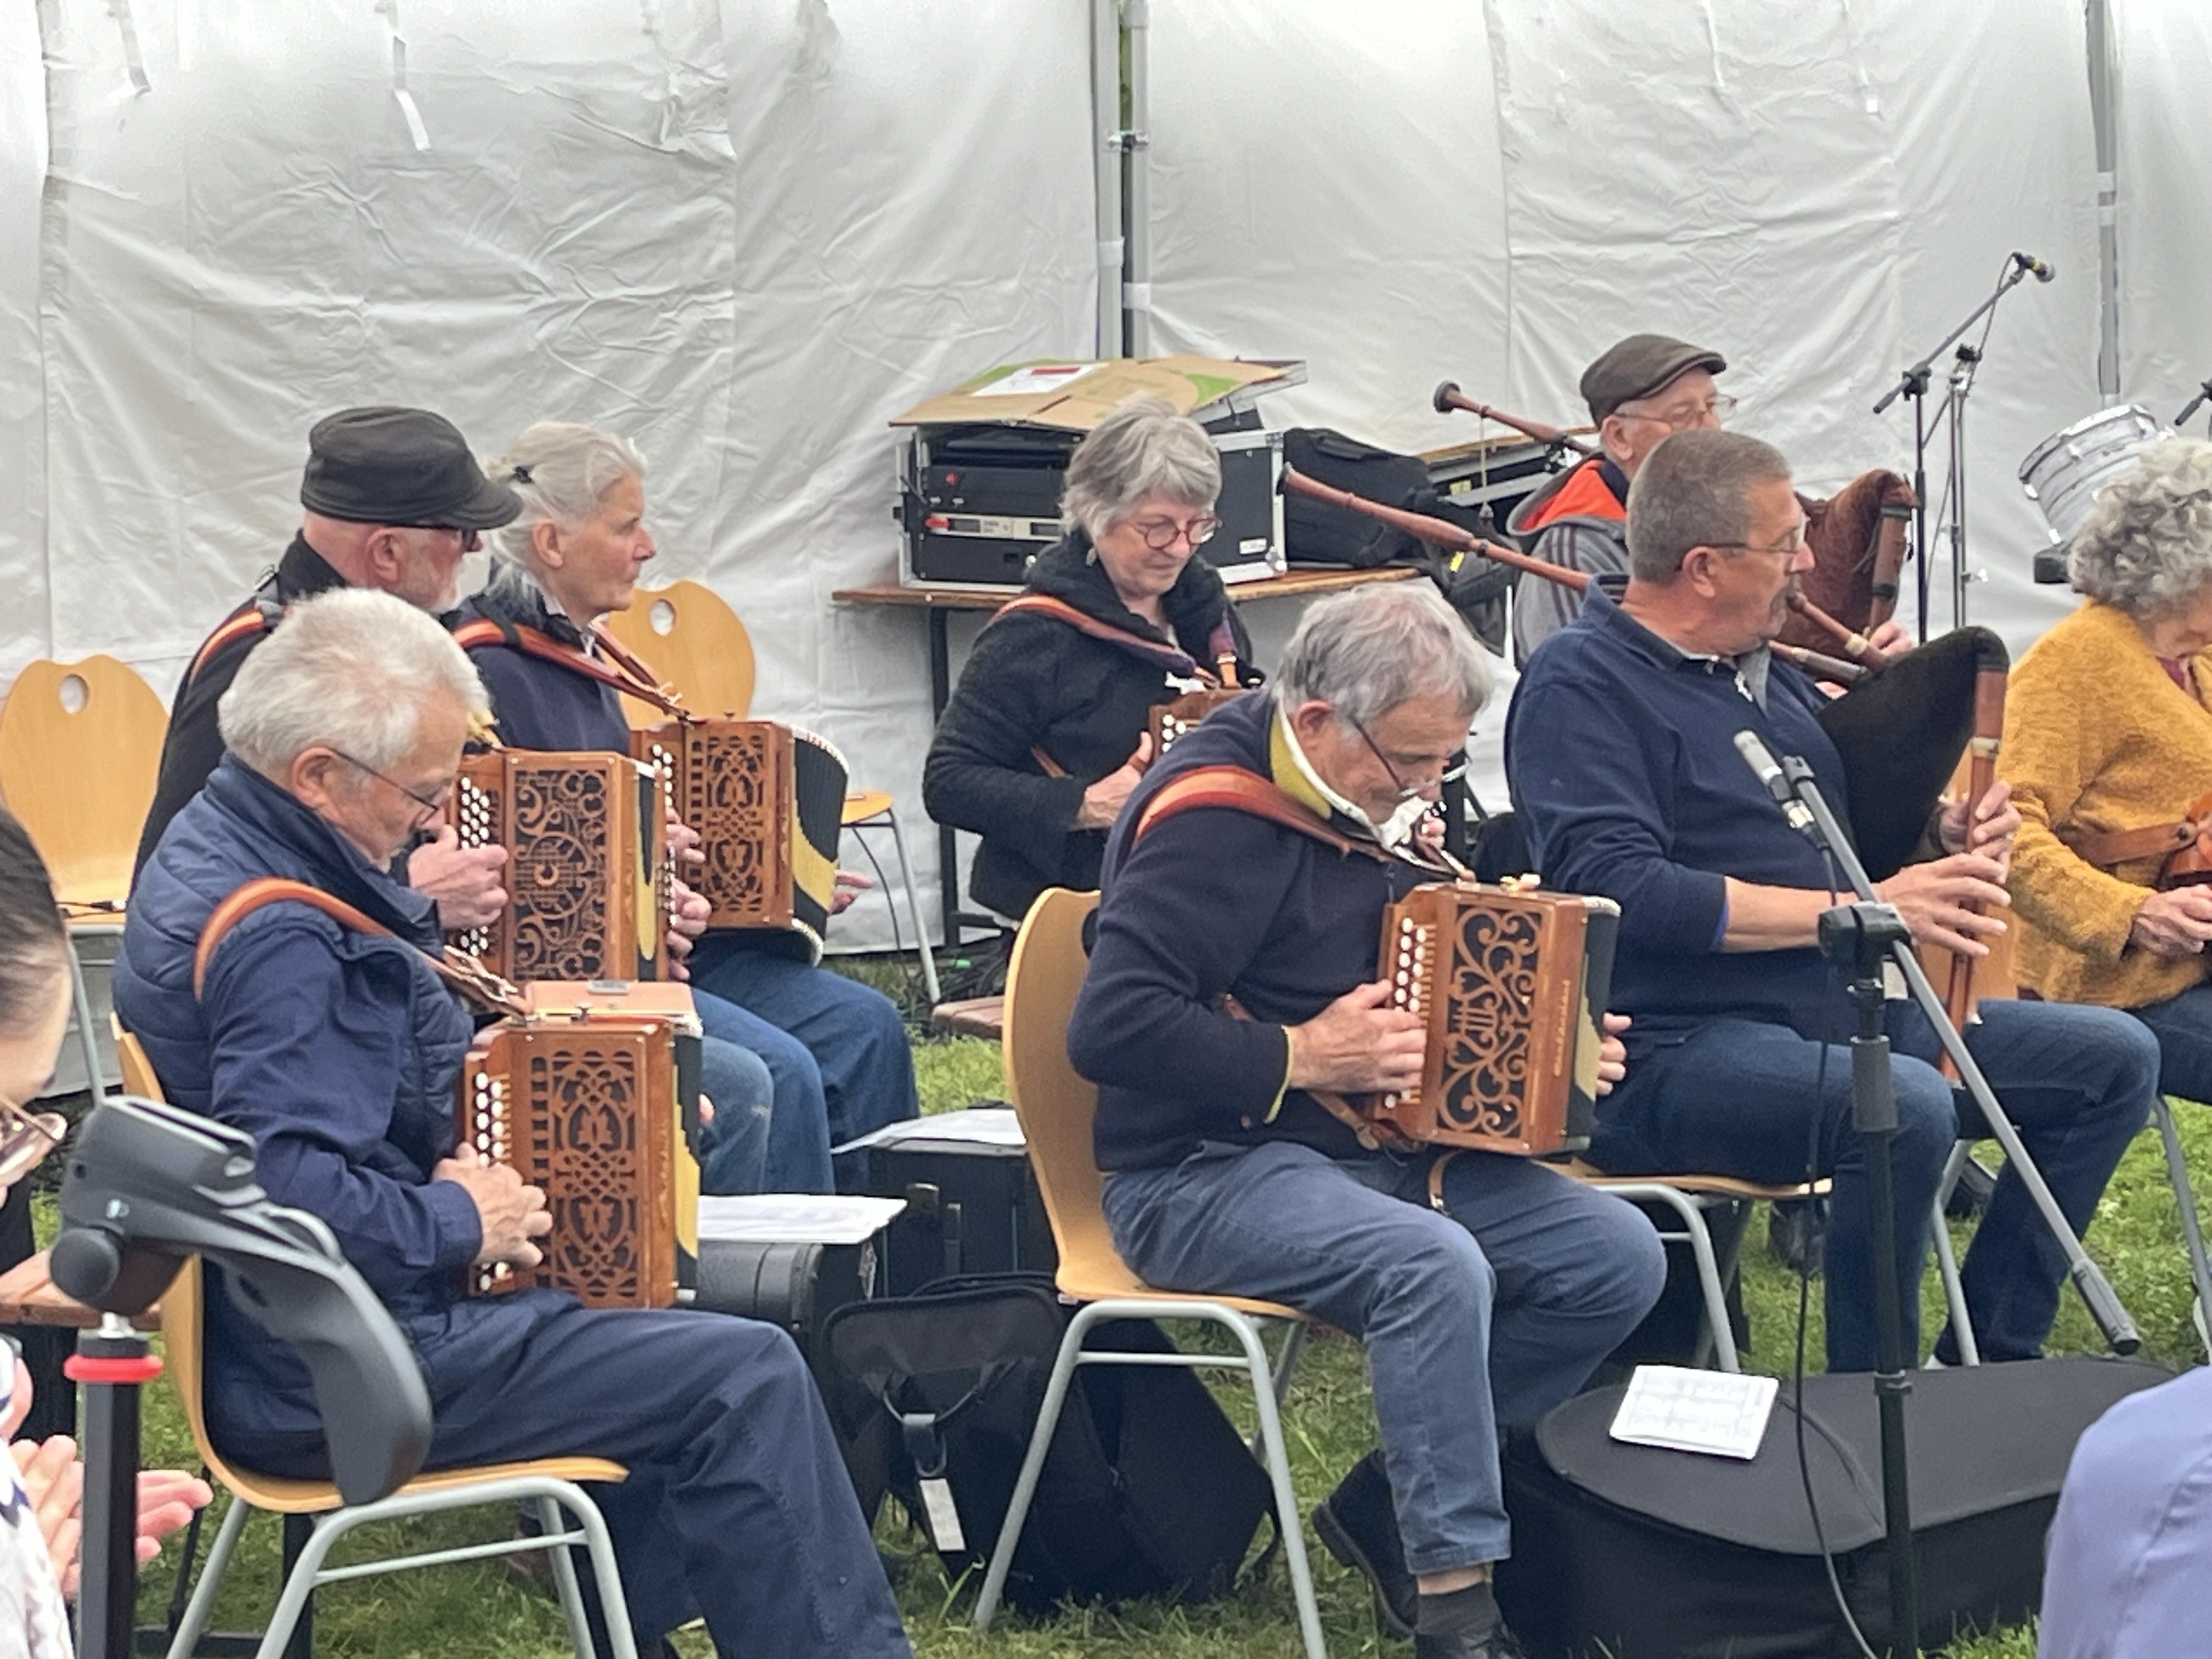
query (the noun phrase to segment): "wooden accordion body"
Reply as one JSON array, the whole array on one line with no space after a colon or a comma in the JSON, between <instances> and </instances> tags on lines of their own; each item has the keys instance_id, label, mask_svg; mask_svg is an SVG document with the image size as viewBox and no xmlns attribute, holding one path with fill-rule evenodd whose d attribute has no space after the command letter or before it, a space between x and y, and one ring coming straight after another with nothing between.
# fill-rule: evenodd
<instances>
[{"instance_id":1,"label":"wooden accordion body","mask_svg":"<svg viewBox=\"0 0 2212 1659\"><path fill-rule=\"evenodd\" d=\"M1183 694L1166 702L1154 705L1148 713L1148 729L1152 743L1152 757L1156 762L1173 744L1198 726L1215 708L1245 694L1246 688L1227 687L1197 690Z\"/></svg>"},{"instance_id":2,"label":"wooden accordion body","mask_svg":"<svg viewBox=\"0 0 2212 1659\"><path fill-rule=\"evenodd\" d=\"M681 822L701 835L706 863L686 870L685 879L712 907L709 926L783 933L793 953L818 963L830 915L848 769L842 754L824 739L777 722L725 718L676 718L632 733L633 755L659 774L667 803Z\"/></svg>"},{"instance_id":3,"label":"wooden accordion body","mask_svg":"<svg viewBox=\"0 0 2212 1659\"><path fill-rule=\"evenodd\" d=\"M1586 1145L1594 1126L1601 1016L1608 993L1620 910L1609 900L1519 890L1464 882L1419 885L1384 911L1378 977L1391 985L1391 1005L1414 1013L1426 1027L1426 1054L1421 1084L1407 1093L1370 1097L1368 1113L1413 1140L1532 1157L1574 1151Z\"/></svg>"},{"instance_id":4,"label":"wooden accordion body","mask_svg":"<svg viewBox=\"0 0 2212 1659\"><path fill-rule=\"evenodd\" d=\"M665 977L670 898L665 830L656 781L649 769L617 753L498 750L465 756L449 811L462 847L501 845L510 855L503 874L510 901L500 918L459 937L459 945L510 981L658 980Z\"/></svg>"},{"instance_id":5,"label":"wooden accordion body","mask_svg":"<svg viewBox=\"0 0 2212 1659\"><path fill-rule=\"evenodd\" d=\"M538 1267L521 1271L503 1265L469 1269L469 1289L478 1295L539 1286L568 1291L592 1308L665 1308L696 1281L699 1173L694 1151L699 1130L700 1030L688 988L679 984L535 983L524 990L534 1012L507 1018L479 1033L463 1066L456 1112L461 1143L546 1190L553 1223Z\"/></svg>"}]
</instances>

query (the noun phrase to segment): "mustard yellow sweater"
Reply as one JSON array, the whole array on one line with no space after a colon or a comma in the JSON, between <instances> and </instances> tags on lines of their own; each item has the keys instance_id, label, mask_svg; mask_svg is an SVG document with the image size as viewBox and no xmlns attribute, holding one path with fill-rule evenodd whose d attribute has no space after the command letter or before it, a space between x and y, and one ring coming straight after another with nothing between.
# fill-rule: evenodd
<instances>
[{"instance_id":1,"label":"mustard yellow sweater","mask_svg":"<svg viewBox=\"0 0 2212 1659\"><path fill-rule=\"evenodd\" d=\"M2130 945L2130 924L2158 873L2159 858L2142 858L2107 872L2081 860L2065 843L2090 835L2174 822L2212 787L2212 708L2202 700L2212 688L2212 650L2195 658L2196 698L2182 691L2166 673L2129 617L2111 606L2090 600L2056 626L2027 652L2011 673L1999 770L2009 781L2024 821L2015 847L2011 880L2022 983L2047 997L2129 1009L2179 994L2207 977L2208 958L2163 959Z\"/></svg>"}]
</instances>

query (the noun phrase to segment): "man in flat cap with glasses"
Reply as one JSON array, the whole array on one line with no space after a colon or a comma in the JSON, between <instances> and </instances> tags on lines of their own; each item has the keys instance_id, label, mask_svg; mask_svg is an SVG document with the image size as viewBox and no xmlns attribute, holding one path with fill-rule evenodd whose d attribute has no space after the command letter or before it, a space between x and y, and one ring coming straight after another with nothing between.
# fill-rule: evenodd
<instances>
[{"instance_id":1,"label":"man in flat cap with glasses","mask_svg":"<svg viewBox=\"0 0 2212 1659\"><path fill-rule=\"evenodd\" d=\"M216 720L217 704L245 661L295 602L331 589L351 586L387 592L434 616L455 606L460 560L478 547L479 532L508 523L521 509L511 489L488 478L457 427L427 410L384 406L345 410L314 425L300 494L304 510L300 528L274 569L203 643L187 668L173 707L154 799L137 850L137 866L143 870L172 818L198 793L225 752ZM449 825L410 855L410 884L436 901L442 926L457 930L490 921L506 902L500 879L504 848L463 849Z\"/></svg>"},{"instance_id":2,"label":"man in flat cap with glasses","mask_svg":"<svg viewBox=\"0 0 2212 1659\"><path fill-rule=\"evenodd\" d=\"M1598 431L1601 453L1559 475L1516 507L1507 526L1535 556L1566 568L1625 583L1630 566L1626 538L1626 503L1630 484L1646 456L1672 432L1721 426L1736 401L1717 391L1714 377L1728 367L1720 354L1664 336L1638 333L1620 342L1588 366L1579 385ZM1524 665L1538 645L1580 614L1584 595L1554 582L1524 579L1515 592L1513 628L1516 660Z\"/></svg>"}]
</instances>

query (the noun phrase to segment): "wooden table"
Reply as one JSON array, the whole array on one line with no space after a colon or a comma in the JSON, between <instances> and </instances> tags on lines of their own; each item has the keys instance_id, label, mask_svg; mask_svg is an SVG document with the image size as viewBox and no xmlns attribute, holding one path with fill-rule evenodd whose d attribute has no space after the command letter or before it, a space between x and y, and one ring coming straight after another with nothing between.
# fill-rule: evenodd
<instances>
[{"instance_id":1,"label":"wooden table","mask_svg":"<svg viewBox=\"0 0 2212 1659\"><path fill-rule=\"evenodd\" d=\"M951 695L949 621L954 612L994 613L1024 591L1012 585L890 583L836 590L833 602L921 611L927 616L933 726L942 714ZM1260 599L1306 598L1371 584L1410 580L1421 573L1409 568L1395 566L1368 569L1301 568L1280 575L1229 583L1229 597L1240 605ZM955 831L939 825L940 882L945 939L948 947L957 946L962 925L996 927L994 918L963 913L958 909Z\"/></svg>"}]
</instances>

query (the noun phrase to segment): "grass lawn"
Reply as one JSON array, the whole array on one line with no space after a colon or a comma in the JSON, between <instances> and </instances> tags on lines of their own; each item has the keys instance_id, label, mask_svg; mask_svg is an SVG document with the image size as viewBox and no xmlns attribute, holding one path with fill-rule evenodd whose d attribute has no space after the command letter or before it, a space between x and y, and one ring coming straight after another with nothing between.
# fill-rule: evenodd
<instances>
[{"instance_id":1,"label":"grass lawn","mask_svg":"<svg viewBox=\"0 0 2212 1659\"><path fill-rule=\"evenodd\" d=\"M1054 1656L1207 1656L1209 1659L1275 1659L1298 1650L1288 1582L1279 1569L1229 1603L1194 1610L1144 1605L1116 1611L1080 1610L1038 1624L1008 1614L988 1638L978 1639L963 1621L969 1591L947 1585L933 1559L887 1506L880 1538L889 1550L910 1559L897 1590L917 1651L927 1659L972 1655L1028 1659ZM334 1587L317 1598L317 1652L329 1659L454 1654L535 1659L568 1653L564 1628L550 1595L499 1568L471 1564ZM2181 1366L2201 1358L2189 1317L2191 1294L2155 1132L2147 1130L2131 1151L2105 1200L2089 1242L2143 1333L2146 1356ZM1360 1349L1343 1338L1310 1343L1290 1395L1285 1418L1300 1498L1310 1507L1374 1440ZM1746 1260L1746 1296L1753 1322L1752 1367L1787 1376L1794 1340L1798 1285L1759 1249L1764 1223L1756 1219ZM945 1109L1002 1093L996 1046L965 1040L922 1042L916 1054L925 1109ZM1316 1546L1307 1533L1331 1655L1406 1655L1411 1649L1377 1636L1363 1584ZM279 1547L277 1521L258 1516L249 1526L222 1599L217 1628L257 1629L275 1598ZM149 1392L145 1445L149 1462L191 1465L193 1453L173 1396L161 1388ZM1956 1659L2033 1659L2032 1634L2018 1629L1959 1642L1947 1650ZM2055 1352L2101 1352L2102 1340L2069 1292L2051 1345ZM2185 1107L2183 1129L2196 1168L2212 1170L2212 1114ZM173 1543L141 1589L143 1615L158 1620L168 1597L177 1551ZM414 1548L461 1539L467 1523L449 1519L394 1528ZM1922 1306L1929 1340L1941 1321L1941 1295L1931 1271ZM713 1651L702 1632L677 1638L686 1659ZM1820 1348L1817 1292L1808 1350L1816 1364ZM1232 1388L1224 1395L1241 1423L1249 1418ZM361 1559L374 1547L352 1544L338 1559ZM483 1524L503 1528L509 1517L489 1513Z\"/></svg>"}]
</instances>

